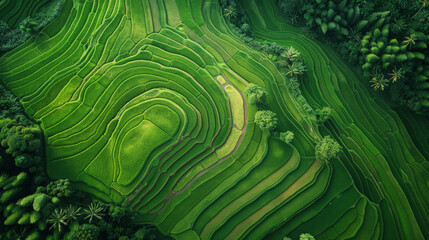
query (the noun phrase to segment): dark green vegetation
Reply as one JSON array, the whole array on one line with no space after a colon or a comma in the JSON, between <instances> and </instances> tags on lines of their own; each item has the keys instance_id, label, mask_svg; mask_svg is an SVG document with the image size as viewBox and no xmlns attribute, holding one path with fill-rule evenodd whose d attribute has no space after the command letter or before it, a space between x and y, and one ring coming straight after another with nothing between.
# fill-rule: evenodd
<instances>
[{"instance_id":1,"label":"dark green vegetation","mask_svg":"<svg viewBox=\"0 0 429 240\"><path fill-rule=\"evenodd\" d=\"M0 4L0 56L6 52L9 51L23 43L29 38L36 34L56 17L57 17L63 6L65 0L41 0L39 1L2 1Z\"/></svg>"},{"instance_id":2,"label":"dark green vegetation","mask_svg":"<svg viewBox=\"0 0 429 240\"><path fill-rule=\"evenodd\" d=\"M0 156L0 220L1 224L0 233L0 239L24 239L28 240L43 239L77 239L81 240L88 239L133 239L137 240L150 239L165 239L154 227L136 225L131 221L135 214L118 205L112 204L102 204L92 201L90 196L80 191L74 189L69 180L65 179L53 180L48 179L46 175L42 144L43 140L39 126L30 121L23 113L23 109L12 93L0 85L0 139L1 143Z\"/></svg>"},{"instance_id":3,"label":"dark green vegetation","mask_svg":"<svg viewBox=\"0 0 429 240\"><path fill-rule=\"evenodd\" d=\"M352 62L361 66L370 84L376 91L389 89L389 94L393 102L407 107L416 112L429 117L429 52L428 48L429 40L429 4L427 0L401 0L389 1L377 0L373 1L357 0L280 0L278 3L283 15L293 23L301 22L307 26L305 30L308 34L314 36L314 33L338 50Z\"/></svg>"},{"instance_id":4,"label":"dark green vegetation","mask_svg":"<svg viewBox=\"0 0 429 240\"><path fill-rule=\"evenodd\" d=\"M400 50L404 40L391 41L391 29L384 47L380 42L387 36L383 24L391 20L386 12L374 14L374 9L355 10L358 2L347 1L310 8L310 4L323 4L323 1L287 1L304 12L312 30L303 31L288 24L277 8L281 2L249 0L150 0L104 1L66 0L59 16L43 29L34 29L32 22L25 26L34 35L29 40L1 57L0 81L19 98L27 116L39 124L40 129L32 123L11 131L11 135L32 134L13 148L24 150L9 159L7 166L19 169L15 163L28 168L25 175L16 170L12 175L23 196L6 193L6 217L13 216L5 225L11 232L23 225L31 233L55 237L60 235L72 239L137 239L146 234L148 227L139 230L138 224L153 224L164 234L179 239L314 239L392 239L429 239L429 199L427 182L429 178L429 129L428 120L386 100L382 96L374 97L361 68L352 69L337 52L305 34L316 31L323 36L332 35L332 41L342 42L353 28L366 29L361 35L372 32L367 40L372 54L359 53L363 64L370 63L372 68L381 67L380 75L395 65L383 66L383 56L399 49L395 59L412 52L417 60L414 47ZM33 143L43 135L41 161L36 160ZM38 221L46 224L43 231L31 218L33 212L42 212ZM406 74L397 68L396 83ZM17 4L14 11L26 15ZM360 42L357 47L359 52L363 47ZM19 185L24 180L32 184ZM49 215L42 210L49 207ZM310 18L321 18L311 23ZM40 183L34 180L40 174Z\"/></svg>"}]
</instances>

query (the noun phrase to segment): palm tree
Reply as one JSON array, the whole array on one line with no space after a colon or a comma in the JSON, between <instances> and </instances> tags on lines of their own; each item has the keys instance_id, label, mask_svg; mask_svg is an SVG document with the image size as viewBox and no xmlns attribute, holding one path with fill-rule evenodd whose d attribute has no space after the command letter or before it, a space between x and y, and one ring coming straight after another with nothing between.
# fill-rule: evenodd
<instances>
[{"instance_id":1,"label":"palm tree","mask_svg":"<svg viewBox=\"0 0 429 240\"><path fill-rule=\"evenodd\" d=\"M91 223L93 219L93 218L102 219L103 213L101 213L104 209L105 208L99 205L101 204L97 203L91 203L88 208L89 209L84 209L85 219L89 219L89 223Z\"/></svg>"},{"instance_id":2,"label":"palm tree","mask_svg":"<svg viewBox=\"0 0 429 240\"><path fill-rule=\"evenodd\" d=\"M288 48L281 53L281 57L284 58L285 58L292 62L300 57L300 55L299 51L295 50L292 46Z\"/></svg>"},{"instance_id":3,"label":"palm tree","mask_svg":"<svg viewBox=\"0 0 429 240\"><path fill-rule=\"evenodd\" d=\"M224 9L224 16L227 17L228 17L228 21L230 21L231 17L232 17L236 18L237 16L237 12L234 6L230 5L228 7Z\"/></svg>"},{"instance_id":4,"label":"palm tree","mask_svg":"<svg viewBox=\"0 0 429 240\"><path fill-rule=\"evenodd\" d=\"M67 221L67 222L71 220L77 220L77 217L81 215L81 211L80 213L81 208L70 204L70 206L65 210Z\"/></svg>"},{"instance_id":5,"label":"palm tree","mask_svg":"<svg viewBox=\"0 0 429 240\"><path fill-rule=\"evenodd\" d=\"M388 80L392 80L390 81L395 82L403 78L404 76L404 72L402 68L401 68L398 70L396 70L396 68L391 72L393 73L388 74L392 77Z\"/></svg>"},{"instance_id":6,"label":"palm tree","mask_svg":"<svg viewBox=\"0 0 429 240\"><path fill-rule=\"evenodd\" d=\"M384 89L384 88L388 86L388 84L389 80L384 78L384 75L382 74L375 74L370 81L370 83L372 83L371 87L373 87L376 91L381 88L382 92Z\"/></svg>"},{"instance_id":7,"label":"palm tree","mask_svg":"<svg viewBox=\"0 0 429 240\"><path fill-rule=\"evenodd\" d=\"M407 22L402 19L399 19L395 18L394 22L396 27L400 30L398 31L402 31L406 29L407 29L408 25Z\"/></svg>"},{"instance_id":8,"label":"palm tree","mask_svg":"<svg viewBox=\"0 0 429 240\"><path fill-rule=\"evenodd\" d=\"M55 209L54 213L52 213L50 217L47 219L47 223L51 223L52 225L49 229L53 228L57 230L59 231L57 232L61 232L63 224L65 227L67 224L67 217L65 211L62 209L61 208L59 212L58 209Z\"/></svg>"},{"instance_id":9,"label":"palm tree","mask_svg":"<svg viewBox=\"0 0 429 240\"><path fill-rule=\"evenodd\" d=\"M421 3L421 8L416 12L417 13L410 18L412 19L424 8L429 4L429 0L419 0L420 5Z\"/></svg>"},{"instance_id":10,"label":"palm tree","mask_svg":"<svg viewBox=\"0 0 429 240\"><path fill-rule=\"evenodd\" d=\"M19 229L18 232L16 228L11 231L11 239L15 239L19 240L22 239L26 239L28 235L27 228L26 228L22 226L21 225Z\"/></svg>"},{"instance_id":11,"label":"palm tree","mask_svg":"<svg viewBox=\"0 0 429 240\"><path fill-rule=\"evenodd\" d=\"M407 37L405 38L407 39L402 42L405 43L406 47L410 47L410 48L414 45L416 40L417 40L417 38L416 33L415 35L414 33L409 36L411 37Z\"/></svg>"},{"instance_id":12,"label":"palm tree","mask_svg":"<svg viewBox=\"0 0 429 240\"><path fill-rule=\"evenodd\" d=\"M353 28L349 28L349 33L348 37L351 39L354 39L355 41L360 43L362 38L361 34L357 29Z\"/></svg>"},{"instance_id":13,"label":"palm tree","mask_svg":"<svg viewBox=\"0 0 429 240\"><path fill-rule=\"evenodd\" d=\"M288 65L287 72L286 74L292 76L290 77L301 75L306 71L306 67L302 62L298 61L294 61L293 63Z\"/></svg>"}]
</instances>

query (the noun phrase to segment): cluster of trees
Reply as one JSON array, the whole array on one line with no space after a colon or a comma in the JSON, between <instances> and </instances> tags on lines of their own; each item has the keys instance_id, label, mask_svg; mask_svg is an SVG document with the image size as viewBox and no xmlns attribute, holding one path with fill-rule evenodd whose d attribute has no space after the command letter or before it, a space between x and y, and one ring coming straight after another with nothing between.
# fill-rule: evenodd
<instances>
[{"instance_id":1,"label":"cluster of trees","mask_svg":"<svg viewBox=\"0 0 429 240\"><path fill-rule=\"evenodd\" d=\"M308 3L304 5L303 10L305 12L304 17L306 24L311 27L318 28L324 34L329 34L337 38L349 35L349 27L358 24L360 17L360 9L353 0L316 0L315 3L309 4Z\"/></svg>"},{"instance_id":2,"label":"cluster of trees","mask_svg":"<svg viewBox=\"0 0 429 240\"><path fill-rule=\"evenodd\" d=\"M289 88L301 104L306 112L307 119L319 126L324 125L330 118L332 114L332 109L329 107L322 107L324 108L314 110L307 102L299 90L299 78L303 73L303 71L298 74L292 73L284 69L281 69L284 65L290 65L297 62L305 67L305 63L300 54L300 53L291 47L290 47L281 53L278 61L278 65L281 71L286 74L286 78L291 82L296 84L297 88L291 89L289 82ZM255 124L259 126L264 131L268 131L279 137L285 143L290 144L294 138L294 133L290 131L282 132L281 133L275 132L278 121L277 116L273 111L263 109L267 106L268 93L261 87L254 84L249 84L245 91L245 95L251 104L258 106L259 110L255 115ZM328 135L322 139L319 139L315 148L316 158L321 160L323 159L328 160L338 157L342 150L342 146Z\"/></svg>"},{"instance_id":3,"label":"cluster of trees","mask_svg":"<svg viewBox=\"0 0 429 240\"><path fill-rule=\"evenodd\" d=\"M385 25L382 30L378 29L369 32L361 39L361 55L359 59L366 76L370 77L371 86L376 90L380 89L383 90L392 84L391 95L394 100L418 112L428 115L429 101L428 89L429 81L429 62L426 56L429 56L428 46L429 42L429 36L421 32L415 32L402 38L397 34L395 34L390 25Z\"/></svg>"},{"instance_id":4,"label":"cluster of trees","mask_svg":"<svg viewBox=\"0 0 429 240\"><path fill-rule=\"evenodd\" d=\"M249 84L244 93L249 103L257 106L259 110L255 114L255 118L254 120L256 125L263 131L267 131L278 137L286 143L290 144L293 140L294 136L293 132L289 131L284 132L280 133L276 132L278 121L277 114L272 111L266 109L267 106L268 94L265 89L261 87L254 84Z\"/></svg>"},{"instance_id":5,"label":"cluster of trees","mask_svg":"<svg viewBox=\"0 0 429 240\"><path fill-rule=\"evenodd\" d=\"M289 47L284 49L281 53L277 63L279 70L285 75L285 79L287 79L286 85L291 93L297 100L302 107L306 114L307 120L314 122L318 125L322 125L330 118L332 110L330 107L324 107L321 109L314 109L310 106L300 90L300 83L302 76L306 70L306 64L304 59L298 51L292 47Z\"/></svg>"},{"instance_id":6,"label":"cluster of trees","mask_svg":"<svg viewBox=\"0 0 429 240\"><path fill-rule=\"evenodd\" d=\"M343 56L348 56L352 62L361 66L369 80L369 84L376 90L383 90L388 89L392 100L419 113L429 116L429 61L428 57L429 31L429 0L408 0L388 1L376 0L372 1L358 0L279 0L279 10L293 23L300 21L313 30L312 34L316 33L321 39L341 52Z\"/></svg>"},{"instance_id":7,"label":"cluster of trees","mask_svg":"<svg viewBox=\"0 0 429 240\"><path fill-rule=\"evenodd\" d=\"M304 59L298 51L292 47L283 47L274 42L262 42L258 41L254 38L243 12L236 10L237 6L234 0L230 1L221 1L221 6L224 7L224 16L233 24L233 28L240 37L247 43L253 47L268 54L269 58L276 62L280 72L284 74L287 80L286 84L292 94L297 100L303 108L306 114L306 118L318 125L322 125L331 117L332 109L328 107L324 107L321 109L314 109L310 106L301 92L299 82L306 70L306 64ZM259 126L264 131L268 131L279 137L284 142L290 144L294 137L293 132L289 131L279 133L275 131L277 127L278 121L276 113L266 109L267 106L268 94L263 88L254 84L249 84L244 93L250 104L256 105L259 110L255 115L255 124ZM231 21L231 15L235 18L238 16L237 12L240 12L240 21Z\"/></svg>"},{"instance_id":8,"label":"cluster of trees","mask_svg":"<svg viewBox=\"0 0 429 240\"><path fill-rule=\"evenodd\" d=\"M232 23L231 27L241 39L252 47L267 54L270 59L276 62L279 69L285 76L287 80L286 84L293 96L295 96L306 113L307 117L312 121L314 121L321 125L322 118L318 117L320 110L314 110L307 102L301 92L299 82L301 77L306 71L306 64L304 59L298 51L292 47L283 47L275 42L261 41L254 37L248 23L248 20L242 9L238 8L235 0L220 0L220 4L223 10L224 15L227 20ZM260 87L251 84L246 90L251 104L256 104L261 111L265 108L264 104L267 94L263 95L263 92ZM263 115L267 119L275 119L275 114L268 110L258 114L258 120L262 119ZM259 126L266 130L272 131L276 126L276 124L264 124L261 120ZM250 91L256 91L251 94Z\"/></svg>"},{"instance_id":9,"label":"cluster of trees","mask_svg":"<svg viewBox=\"0 0 429 240\"><path fill-rule=\"evenodd\" d=\"M268 98L268 94L265 89L257 85L253 84L249 84L246 89L244 93L244 94L247 98L250 104L255 105L259 108L257 109L264 109L266 105Z\"/></svg>"},{"instance_id":10,"label":"cluster of trees","mask_svg":"<svg viewBox=\"0 0 429 240\"><path fill-rule=\"evenodd\" d=\"M246 43L252 47L260 51L267 53L270 59L275 60L279 59L281 54L286 50L283 46L279 45L275 42L263 41L255 38L251 30L248 19L243 10L238 5L235 0L219 0L221 6L223 10L223 14L227 21L227 22L231 23L231 27L234 32Z\"/></svg>"},{"instance_id":11,"label":"cluster of trees","mask_svg":"<svg viewBox=\"0 0 429 240\"><path fill-rule=\"evenodd\" d=\"M300 90L300 81L303 75L306 71L306 64L304 59L298 51L292 47L285 48L273 42L260 42L254 38L246 19L242 10L237 10L237 5L234 0L221 0L221 5L224 9L224 16L233 24L233 28L238 35L248 44L253 47L268 54L269 58L276 62L281 73L284 74L286 81L285 83L291 93L302 107L306 114L307 119L319 126L324 125L330 118L333 110L329 107L324 107L320 109L314 109L310 106ZM318 20L314 20L314 23L319 25L323 34L327 33L329 28L332 35L342 36L349 33L345 28L349 22L357 23L361 29L374 25L374 21L380 24L384 21L384 14L374 14L372 21L357 22L361 13L359 7L355 6L352 10L346 9L347 0L344 0L337 4L332 1L316 0L316 4L321 5L316 9L305 4L303 8L307 12L305 17L308 21L313 14L320 15ZM280 133L276 131L278 122L277 114L267 109L268 94L265 89L254 84L249 84L244 93L249 103L257 106L259 110L255 115L255 123L262 131L268 131L274 135L279 137L285 143L290 144L294 138L294 133L290 131L286 131ZM342 150L341 146L333 139L329 135L318 141L315 150L317 159L326 160L338 157ZM280 1L281 8L285 11L289 11L291 6L297 7L305 1L291 0ZM324 17L328 17L327 20L332 20L338 23L326 23L327 27L319 20ZM300 239L314 239L310 234L302 234ZM240 20L231 21L231 17L238 18L240 12ZM341 12L341 13L334 16L336 10ZM349 20L348 22L342 18Z\"/></svg>"},{"instance_id":12,"label":"cluster of trees","mask_svg":"<svg viewBox=\"0 0 429 240\"><path fill-rule=\"evenodd\" d=\"M290 131L282 132L280 133L276 132L278 121L277 114L264 108L267 106L266 102L268 98L268 94L265 89L254 84L249 84L244 93L249 103L258 106L259 111L255 112L255 123L261 130L269 132L278 137L285 143L290 144L294 138L294 133ZM325 136L323 139L319 139L315 148L316 158L321 160L325 159L326 160L332 159L338 157L342 151L341 145L329 136ZM318 125L323 125L331 116L332 109L328 107L324 107L324 108L316 110L310 118Z\"/></svg>"},{"instance_id":13,"label":"cluster of trees","mask_svg":"<svg viewBox=\"0 0 429 240\"><path fill-rule=\"evenodd\" d=\"M278 65L281 70L285 75L291 79L298 80L298 78L304 74L307 70L305 61L300 54L300 52L296 50L292 47L287 47L289 48L283 48L280 54L280 56L277 62Z\"/></svg>"},{"instance_id":14,"label":"cluster of trees","mask_svg":"<svg viewBox=\"0 0 429 240\"><path fill-rule=\"evenodd\" d=\"M61 10L65 0L54 0L49 3L44 7L34 16L28 17L21 21L17 28L10 27L5 21L0 21L0 56L9 51L13 49L23 43L32 36L35 35L50 22L57 17Z\"/></svg>"},{"instance_id":15,"label":"cluster of trees","mask_svg":"<svg viewBox=\"0 0 429 240\"><path fill-rule=\"evenodd\" d=\"M272 132L276 129L278 120L275 113L271 111L266 109L267 107L268 94L265 89L257 85L253 84L249 84L245 90L244 94L250 104L255 105L259 108L255 115L255 124L259 126L263 131L267 131Z\"/></svg>"},{"instance_id":16,"label":"cluster of trees","mask_svg":"<svg viewBox=\"0 0 429 240\"><path fill-rule=\"evenodd\" d=\"M28 172L34 179L35 184L43 184L47 181L47 177L44 171L43 156L41 149L43 138L39 126L31 122L24 114L21 106L15 96L2 85L0 85L0 167L1 171L12 173L15 177L24 171ZM5 178L6 174L2 177Z\"/></svg>"},{"instance_id":17,"label":"cluster of trees","mask_svg":"<svg viewBox=\"0 0 429 240\"><path fill-rule=\"evenodd\" d=\"M29 120L23 113L23 109L13 94L0 84L0 225L0 239L23 239L27 240L48 239L68 239L72 240L107 239L135 240L150 239L167 239L158 232L155 227L136 225L132 223L133 213L118 205L101 203L96 201L90 196L80 191L74 189L72 183L66 179L52 180L47 177L44 163L43 136L39 126Z\"/></svg>"},{"instance_id":18,"label":"cluster of trees","mask_svg":"<svg viewBox=\"0 0 429 240\"><path fill-rule=\"evenodd\" d=\"M221 8L223 9L223 14L226 19L236 27L235 30L240 32L244 34L251 34L249 25L247 24L248 22L247 16L245 15L243 9L239 8L237 2L234 0L219 0Z\"/></svg>"},{"instance_id":19,"label":"cluster of trees","mask_svg":"<svg viewBox=\"0 0 429 240\"><path fill-rule=\"evenodd\" d=\"M292 47L285 48L281 53L277 61L277 65L279 70L285 77L286 81L284 83L288 88L290 92L296 99L304 111L305 115L310 121L315 119L316 112L308 103L306 99L302 94L300 87L300 82L304 73L306 72L306 64L304 59L299 51L295 49L291 46Z\"/></svg>"}]
</instances>

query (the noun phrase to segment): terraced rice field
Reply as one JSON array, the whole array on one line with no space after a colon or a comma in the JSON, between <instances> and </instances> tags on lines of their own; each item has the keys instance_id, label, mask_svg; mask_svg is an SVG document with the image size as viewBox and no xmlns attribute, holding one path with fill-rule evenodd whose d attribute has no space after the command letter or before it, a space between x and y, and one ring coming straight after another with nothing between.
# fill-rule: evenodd
<instances>
[{"instance_id":1,"label":"terraced rice field","mask_svg":"<svg viewBox=\"0 0 429 240\"><path fill-rule=\"evenodd\" d=\"M0 5L0 20L4 21L8 26L13 28L18 27L19 23L26 18L30 16L34 16L38 12L45 7L52 1L48 0L27 1L25 0L19 0L15 1L2 1Z\"/></svg>"},{"instance_id":2,"label":"terraced rice field","mask_svg":"<svg viewBox=\"0 0 429 240\"><path fill-rule=\"evenodd\" d=\"M136 222L154 224L164 233L179 239L281 239L286 236L295 237L306 231L321 239L429 239L429 188L428 139L429 127L427 120L400 109L393 109L381 100L375 100L362 82L360 73L350 68L338 54L285 23L277 13L275 1L242 0L241 5L251 21L251 26L257 37L299 49L307 62L309 71L304 77L302 89L305 97L312 107L331 106L335 112L326 127L317 127L305 119L302 109L284 84L288 82L266 55L249 47L236 36L226 23L217 0L135 0L105 1L66 0L63 10L58 18L29 41L1 57L0 80L19 97L28 115L41 124L45 134L48 175L53 178L69 178L77 188L86 191L107 202L117 202L139 213ZM265 87L269 94L269 105L278 114L280 129L294 131L295 137L292 145L284 143L255 126L254 115L258 108L247 103L243 93L250 82ZM316 139L331 134L344 148L344 155L330 162L323 162L315 158ZM18 3L14 13L5 17L13 24L28 13ZM34 10L45 1L35 1Z\"/></svg>"}]
</instances>

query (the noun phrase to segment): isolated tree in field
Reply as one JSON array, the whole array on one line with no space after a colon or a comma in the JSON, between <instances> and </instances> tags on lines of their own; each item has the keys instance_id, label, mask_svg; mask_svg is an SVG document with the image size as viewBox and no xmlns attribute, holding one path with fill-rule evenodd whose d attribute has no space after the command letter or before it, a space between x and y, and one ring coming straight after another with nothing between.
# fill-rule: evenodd
<instances>
[{"instance_id":1,"label":"isolated tree in field","mask_svg":"<svg viewBox=\"0 0 429 240\"><path fill-rule=\"evenodd\" d=\"M286 143L289 144L291 143L294 138L294 133L290 131L288 131L280 133L280 140L281 140Z\"/></svg>"},{"instance_id":2,"label":"isolated tree in field","mask_svg":"<svg viewBox=\"0 0 429 240\"><path fill-rule=\"evenodd\" d=\"M249 24L245 23L240 27L241 34L242 33L247 36L250 36L251 34L251 29Z\"/></svg>"},{"instance_id":3,"label":"isolated tree in field","mask_svg":"<svg viewBox=\"0 0 429 240\"><path fill-rule=\"evenodd\" d=\"M325 107L316 111L316 122L318 125L322 125L330 118L332 113L332 109L329 107Z\"/></svg>"},{"instance_id":4,"label":"isolated tree in field","mask_svg":"<svg viewBox=\"0 0 429 240\"><path fill-rule=\"evenodd\" d=\"M230 5L228 7L224 9L224 16L228 18L228 21L232 20L231 19L231 17L236 18L237 16L237 12L234 6Z\"/></svg>"},{"instance_id":5,"label":"isolated tree in field","mask_svg":"<svg viewBox=\"0 0 429 240\"><path fill-rule=\"evenodd\" d=\"M249 84L244 93L247 98L248 98L250 103L254 105L257 105L259 108L263 106L266 102L268 94L265 90L265 89L261 87L254 84Z\"/></svg>"},{"instance_id":6,"label":"isolated tree in field","mask_svg":"<svg viewBox=\"0 0 429 240\"><path fill-rule=\"evenodd\" d=\"M273 112L268 110L264 110L262 111L257 111L255 115L255 122L262 130L266 130L270 131L276 128L278 119L277 118L276 114Z\"/></svg>"},{"instance_id":7,"label":"isolated tree in field","mask_svg":"<svg viewBox=\"0 0 429 240\"><path fill-rule=\"evenodd\" d=\"M316 157L319 159L331 159L337 157L340 153L342 149L338 142L337 142L329 136L325 136L321 141L317 143L315 150L316 150Z\"/></svg>"}]
</instances>

